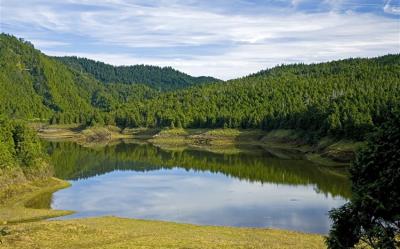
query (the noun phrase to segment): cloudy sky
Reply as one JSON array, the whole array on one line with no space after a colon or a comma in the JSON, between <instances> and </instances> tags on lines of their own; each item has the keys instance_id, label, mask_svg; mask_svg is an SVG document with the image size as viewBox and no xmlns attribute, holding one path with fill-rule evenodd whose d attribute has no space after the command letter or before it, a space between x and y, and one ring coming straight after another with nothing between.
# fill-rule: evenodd
<instances>
[{"instance_id":1,"label":"cloudy sky","mask_svg":"<svg viewBox=\"0 0 400 249\"><path fill-rule=\"evenodd\" d=\"M95 59L116 65L147 64L173 67L193 75L209 75L225 79L243 76L278 64L299 62L310 63L350 57L368 57L400 52L400 0L185 0L0 0L0 31L30 40L37 48L50 55L74 55Z\"/></svg>"}]
</instances>

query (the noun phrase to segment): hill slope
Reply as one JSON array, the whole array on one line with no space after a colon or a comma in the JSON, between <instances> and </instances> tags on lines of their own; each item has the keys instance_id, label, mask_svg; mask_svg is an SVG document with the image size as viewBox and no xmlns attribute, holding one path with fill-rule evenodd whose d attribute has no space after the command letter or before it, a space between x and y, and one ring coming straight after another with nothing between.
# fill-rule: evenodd
<instances>
[{"instance_id":1,"label":"hill slope","mask_svg":"<svg viewBox=\"0 0 400 249\"><path fill-rule=\"evenodd\" d=\"M18 39L10 35L0 34L0 112L14 118L30 119L35 118L48 119L55 113L72 114L64 121L69 122L83 121L76 119L80 116L102 111L111 111L121 103L137 101L143 98L149 98L157 92L146 86L137 84L132 86L119 84L111 84L105 85L97 80L89 74L82 73L52 58L47 56L34 48L32 44L21 39Z\"/></svg>"},{"instance_id":2,"label":"hill slope","mask_svg":"<svg viewBox=\"0 0 400 249\"><path fill-rule=\"evenodd\" d=\"M387 113L399 108L400 100L400 55L390 55L368 59L351 59L308 65L300 64L280 66L239 79L223 82L197 85L173 91L161 92L142 84L102 83L92 75L79 68L80 62L87 62L86 66L96 64L92 70L102 74L109 69L114 72L108 80L134 79L132 68L144 68L143 77L151 82L153 69L160 73L162 69L155 67L114 67L84 59L71 58L55 59L43 54L28 43L11 36L2 34L0 38L0 88L0 112L15 118L51 118L52 123L67 123L76 122L90 124L98 123L125 126L163 127L168 126L198 128L202 127L213 128L219 127L228 128L299 129L320 135L332 135L360 139L384 121ZM181 81L171 81L168 89L182 86ZM61 63L60 60L66 60L75 65ZM173 80L179 73L175 71L175 76L167 79Z\"/></svg>"},{"instance_id":3,"label":"hill slope","mask_svg":"<svg viewBox=\"0 0 400 249\"><path fill-rule=\"evenodd\" d=\"M400 104L400 55L388 55L382 57L367 59L352 59L309 65L295 65L281 66L247 77L223 83L207 85L164 94L147 101L140 113L146 113L145 119L137 122L143 122L148 126L163 126L170 125L188 127L208 127L253 128L274 129L279 128L302 129L310 131L317 131L324 134L330 133L336 135L360 138L371 130L385 119L385 114Z\"/></svg>"},{"instance_id":4,"label":"hill slope","mask_svg":"<svg viewBox=\"0 0 400 249\"><path fill-rule=\"evenodd\" d=\"M28 42L16 39L15 37L2 34L0 37L0 87L2 90L0 93L0 112L16 118L45 118L50 116L54 112L65 112L78 110L82 112L89 112L92 108L90 101L92 93L99 88L99 83L81 74L78 74L71 70L61 63L50 58L38 51Z\"/></svg>"},{"instance_id":5,"label":"hill slope","mask_svg":"<svg viewBox=\"0 0 400 249\"><path fill-rule=\"evenodd\" d=\"M210 77L200 76L202 77L193 77L169 67L163 67L144 65L122 66L113 66L105 63L84 58L72 57L52 57L77 70L91 74L98 80L104 83L118 83L135 84L139 83L144 84L158 90L164 91L169 90L175 90L191 86L220 81L220 80Z\"/></svg>"}]
</instances>

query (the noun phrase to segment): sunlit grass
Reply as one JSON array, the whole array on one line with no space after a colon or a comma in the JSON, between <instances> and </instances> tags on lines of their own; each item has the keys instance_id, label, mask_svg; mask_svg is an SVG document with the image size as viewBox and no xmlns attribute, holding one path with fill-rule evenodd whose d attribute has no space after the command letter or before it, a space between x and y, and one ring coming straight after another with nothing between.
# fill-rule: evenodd
<instances>
[{"instance_id":1,"label":"sunlit grass","mask_svg":"<svg viewBox=\"0 0 400 249\"><path fill-rule=\"evenodd\" d=\"M158 134L161 135L177 135L184 136L189 134L186 129L180 128L175 128L171 129L165 129L159 132Z\"/></svg>"},{"instance_id":2,"label":"sunlit grass","mask_svg":"<svg viewBox=\"0 0 400 249\"><path fill-rule=\"evenodd\" d=\"M126 219L111 217L85 219L62 221L51 221L28 223L14 225L9 228L10 235L4 236L2 247L7 248L230 248L277 248L281 249L290 248L324 248L323 236L279 230L267 229L241 228L206 226L200 226L167 222Z\"/></svg>"},{"instance_id":3,"label":"sunlit grass","mask_svg":"<svg viewBox=\"0 0 400 249\"><path fill-rule=\"evenodd\" d=\"M233 136L238 136L240 135L240 131L237 129L213 129L215 130L210 130L205 133L205 134L215 136L230 136L235 137Z\"/></svg>"},{"instance_id":4,"label":"sunlit grass","mask_svg":"<svg viewBox=\"0 0 400 249\"><path fill-rule=\"evenodd\" d=\"M24 207L28 202L38 196L44 193L51 193L62 188L68 187L70 183L54 178L48 178L50 179L32 182L28 182L24 184L19 184L14 186L10 186L6 189L1 189L0 194L1 201L0 208L0 224L4 223L11 223L29 221L50 218L70 214L70 211L63 211L47 209L36 209Z\"/></svg>"}]
</instances>

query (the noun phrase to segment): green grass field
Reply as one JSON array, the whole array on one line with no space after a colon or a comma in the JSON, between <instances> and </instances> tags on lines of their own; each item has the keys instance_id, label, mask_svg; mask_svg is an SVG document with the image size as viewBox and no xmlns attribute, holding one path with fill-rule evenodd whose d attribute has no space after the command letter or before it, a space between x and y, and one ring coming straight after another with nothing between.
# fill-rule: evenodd
<instances>
[{"instance_id":1,"label":"green grass field","mask_svg":"<svg viewBox=\"0 0 400 249\"><path fill-rule=\"evenodd\" d=\"M45 221L19 224L8 227L9 235L3 236L0 248L98 248L178 248L224 248L228 249L241 248L284 249L301 248L325 248L323 236L279 230L223 227L187 225L168 222L127 219L112 217L102 217L62 221Z\"/></svg>"}]
</instances>

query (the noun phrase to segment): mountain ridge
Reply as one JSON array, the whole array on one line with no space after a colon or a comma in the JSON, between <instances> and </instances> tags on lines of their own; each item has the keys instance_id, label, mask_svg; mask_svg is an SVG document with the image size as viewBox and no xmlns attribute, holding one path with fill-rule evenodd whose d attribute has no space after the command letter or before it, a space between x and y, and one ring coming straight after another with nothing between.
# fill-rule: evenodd
<instances>
[{"instance_id":1,"label":"mountain ridge","mask_svg":"<svg viewBox=\"0 0 400 249\"><path fill-rule=\"evenodd\" d=\"M157 90L164 91L178 90L179 89L201 84L205 84L213 82L219 82L222 80L207 76L194 77L170 67L161 67L157 66L140 64L138 65L114 66L103 62L85 58L73 56L64 56L62 57L51 57L70 67L92 75L98 80L106 84L113 83L136 84L145 84Z\"/></svg>"}]
</instances>

